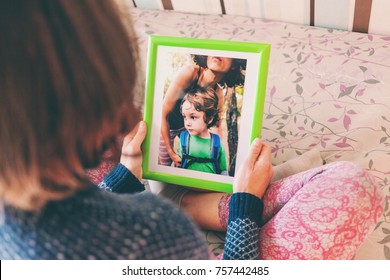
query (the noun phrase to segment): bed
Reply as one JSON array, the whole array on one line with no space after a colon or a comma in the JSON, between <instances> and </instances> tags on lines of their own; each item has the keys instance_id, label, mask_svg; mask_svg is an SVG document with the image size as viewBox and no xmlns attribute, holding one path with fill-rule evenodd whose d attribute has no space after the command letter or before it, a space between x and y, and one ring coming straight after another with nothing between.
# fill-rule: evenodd
<instances>
[{"instance_id":1,"label":"bed","mask_svg":"<svg viewBox=\"0 0 390 280\"><path fill-rule=\"evenodd\" d=\"M390 36L358 33L247 17L227 15L210 15L188 14L174 11L134 9L131 10L140 47L143 73L145 76L145 69L148 35L152 34L228 40L265 42L272 44L263 125L262 138L272 146L272 161L275 166L298 157L307 151L314 149L319 150L323 159L328 163L343 160L353 161L375 176L386 198L383 215L375 229L356 254L355 259L390 259L390 105ZM224 234L206 231L205 235L214 254L220 253L223 248Z\"/></svg>"}]
</instances>

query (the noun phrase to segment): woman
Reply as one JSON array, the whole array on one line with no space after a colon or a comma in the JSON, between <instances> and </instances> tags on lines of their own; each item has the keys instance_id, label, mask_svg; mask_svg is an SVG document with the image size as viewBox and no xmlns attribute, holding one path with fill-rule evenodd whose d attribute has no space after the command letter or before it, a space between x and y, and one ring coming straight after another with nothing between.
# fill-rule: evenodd
<instances>
[{"instance_id":1,"label":"woman","mask_svg":"<svg viewBox=\"0 0 390 280\"><path fill-rule=\"evenodd\" d=\"M111 1L80 0L36 1L0 1L0 26L2 33L0 44L0 144L3 149L0 154L0 259L208 259L208 248L198 230L190 220L173 206L149 193L119 195L111 192L135 192L144 189L140 182L142 157L140 146L146 134L146 126L142 123L124 138L121 162L105 179L101 186L109 191L103 191L90 183L85 175L85 169L96 167L105 151L114 147L118 137L127 133L136 126L138 111L134 104L134 88L138 66L136 39L131 28L126 30L119 17L118 7ZM259 242L255 233L247 231L247 226L259 228L259 216L252 216L253 210L259 214L263 208L261 200L272 174L272 168L269 163L269 147L255 141L242 174L235 185L236 194L232 196L230 222L231 228L244 243L227 243L225 258L257 258L259 254ZM263 177L264 184L253 184L260 173L267 174ZM245 248L249 243L257 249L248 253Z\"/></svg>"}]
</instances>

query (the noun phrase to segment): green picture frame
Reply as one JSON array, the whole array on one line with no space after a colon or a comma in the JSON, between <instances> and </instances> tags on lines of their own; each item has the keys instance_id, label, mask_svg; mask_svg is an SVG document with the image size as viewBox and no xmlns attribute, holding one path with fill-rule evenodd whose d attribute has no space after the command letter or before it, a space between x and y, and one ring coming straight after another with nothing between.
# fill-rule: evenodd
<instances>
[{"instance_id":1,"label":"green picture frame","mask_svg":"<svg viewBox=\"0 0 390 280\"><path fill-rule=\"evenodd\" d=\"M151 35L149 39L146 78L144 117L148 130L147 135L142 147L144 157L143 164L143 179L149 179L166 183L206 190L231 193L235 172L248 153L250 145L254 138L261 136L261 132L270 50L270 45L263 43L200 39ZM162 165L159 159L160 155L162 108L167 88L173 79L180 61L184 60L188 63L195 63L190 59L197 57L230 58L234 61L245 61L245 69L240 70L245 79L240 88L236 86L230 87L221 85L225 98L228 92L231 99L233 93L237 101L237 95L242 102L241 111L237 113L239 121L237 132L239 141L235 143L236 149L234 156L229 155L226 165L231 169L230 175L215 174ZM220 138L225 151L229 148L227 137L226 134ZM225 124L226 129L224 134L230 133L229 127ZM242 95L238 94L238 88L242 91ZM224 104L225 108L231 106ZM175 139L176 143L180 140Z\"/></svg>"}]
</instances>

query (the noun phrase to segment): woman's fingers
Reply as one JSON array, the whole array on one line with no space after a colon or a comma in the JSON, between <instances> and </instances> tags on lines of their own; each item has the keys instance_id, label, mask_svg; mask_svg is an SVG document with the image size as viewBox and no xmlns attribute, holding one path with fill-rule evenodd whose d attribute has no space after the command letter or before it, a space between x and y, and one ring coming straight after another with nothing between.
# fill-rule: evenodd
<instances>
[{"instance_id":1,"label":"woman's fingers","mask_svg":"<svg viewBox=\"0 0 390 280\"><path fill-rule=\"evenodd\" d=\"M146 135L147 131L146 125L142 120L130 133L125 136L122 148L122 153L120 161L123 165L139 179L143 178L142 177L142 156L141 145Z\"/></svg>"},{"instance_id":2,"label":"woman's fingers","mask_svg":"<svg viewBox=\"0 0 390 280\"><path fill-rule=\"evenodd\" d=\"M140 147L146 136L147 130L147 129L146 125L144 121L140 121L138 127L138 128L134 137L132 141L132 144L135 146Z\"/></svg>"},{"instance_id":3,"label":"woman's fingers","mask_svg":"<svg viewBox=\"0 0 390 280\"><path fill-rule=\"evenodd\" d=\"M271 148L268 144L263 143L260 139L255 139L252 144L247 158L240 167L236 176L234 182L233 186L234 192L247 192L262 198L267 188L271 178L273 174L273 170L272 165L270 160Z\"/></svg>"}]
</instances>

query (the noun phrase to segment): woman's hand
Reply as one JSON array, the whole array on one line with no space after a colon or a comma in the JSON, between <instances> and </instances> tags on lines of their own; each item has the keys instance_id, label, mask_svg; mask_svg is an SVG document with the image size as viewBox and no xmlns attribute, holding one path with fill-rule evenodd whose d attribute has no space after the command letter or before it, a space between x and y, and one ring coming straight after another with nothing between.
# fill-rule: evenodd
<instances>
[{"instance_id":1,"label":"woman's hand","mask_svg":"<svg viewBox=\"0 0 390 280\"><path fill-rule=\"evenodd\" d=\"M174 163L174 164L176 167L180 167L181 165L182 158L179 155L172 151L173 152L169 154L169 155Z\"/></svg>"},{"instance_id":2,"label":"woman's hand","mask_svg":"<svg viewBox=\"0 0 390 280\"><path fill-rule=\"evenodd\" d=\"M250 193L260 198L262 198L268 186L273 175L273 168L270 159L271 150L270 146L266 144L261 142L260 139L255 139L252 144L250 150L249 154L240 167L236 176L233 184L233 188L234 192L243 192Z\"/></svg>"},{"instance_id":3,"label":"woman's hand","mask_svg":"<svg viewBox=\"0 0 390 280\"><path fill-rule=\"evenodd\" d=\"M145 138L147 132L147 128L145 123L142 120L131 132L124 137L120 162L122 164L140 180L142 179L142 161L143 157L142 156L141 145Z\"/></svg>"}]
</instances>

